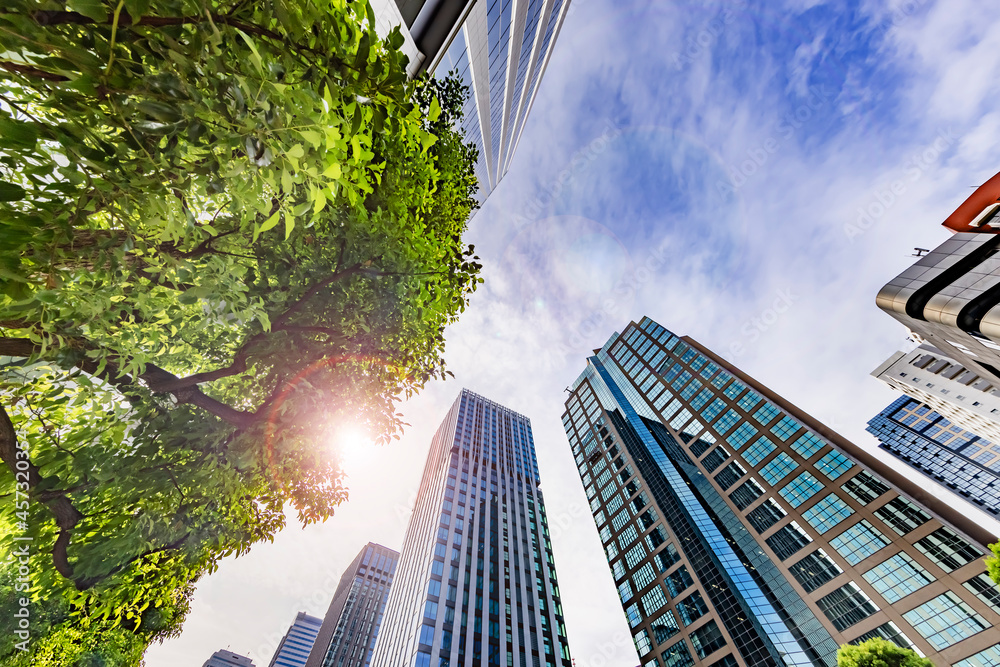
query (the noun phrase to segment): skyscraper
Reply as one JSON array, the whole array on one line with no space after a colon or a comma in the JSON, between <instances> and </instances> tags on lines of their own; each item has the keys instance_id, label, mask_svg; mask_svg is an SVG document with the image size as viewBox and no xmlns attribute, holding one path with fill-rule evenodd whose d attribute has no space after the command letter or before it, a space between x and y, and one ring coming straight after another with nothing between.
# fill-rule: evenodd
<instances>
[{"instance_id":1,"label":"skyscraper","mask_svg":"<svg viewBox=\"0 0 1000 667\"><path fill-rule=\"evenodd\" d=\"M833 666L838 646L878 636L924 653L937 665L980 667L1000 662L1000 592L984 572L985 545L996 538L959 512L925 493L916 485L689 338L680 338L646 317L607 340L572 386L563 421L642 663L647 667L795 665Z\"/></svg>"},{"instance_id":2,"label":"skyscraper","mask_svg":"<svg viewBox=\"0 0 1000 667\"><path fill-rule=\"evenodd\" d=\"M994 442L1000 443L1000 383L991 378L984 378L933 346L923 344L908 353L896 352L871 374L891 387L922 403L955 425Z\"/></svg>"},{"instance_id":3,"label":"skyscraper","mask_svg":"<svg viewBox=\"0 0 1000 667\"><path fill-rule=\"evenodd\" d=\"M896 400L870 421L867 430L881 442L880 447L932 478L990 514L1000 517L1000 446L954 424L923 403L907 395Z\"/></svg>"},{"instance_id":4,"label":"skyscraper","mask_svg":"<svg viewBox=\"0 0 1000 667\"><path fill-rule=\"evenodd\" d=\"M425 70L442 77L454 69L472 94L464 107L463 131L468 142L475 143L480 153L476 169L482 200L490 194L507 170L557 37L571 0L545 0L477 2L470 0L394 0L376 0L373 4L379 33L383 35L399 24L405 40L403 50L411 59L410 73Z\"/></svg>"},{"instance_id":5,"label":"skyscraper","mask_svg":"<svg viewBox=\"0 0 1000 667\"><path fill-rule=\"evenodd\" d=\"M295 620L279 644L268 667L304 667L318 635L322 620L299 611Z\"/></svg>"},{"instance_id":6,"label":"skyscraper","mask_svg":"<svg viewBox=\"0 0 1000 667\"><path fill-rule=\"evenodd\" d=\"M468 390L463 390L434 436L401 553L400 567L391 593L372 663L374 667L423 667L451 665L466 667L571 667L571 662L529 419Z\"/></svg>"},{"instance_id":7,"label":"skyscraper","mask_svg":"<svg viewBox=\"0 0 1000 667\"><path fill-rule=\"evenodd\" d=\"M203 665L203 667L254 667L253 661L249 658L232 652L227 650L218 650Z\"/></svg>"},{"instance_id":8,"label":"skyscraper","mask_svg":"<svg viewBox=\"0 0 1000 667\"><path fill-rule=\"evenodd\" d=\"M373 648L376 641L399 556L396 551L374 543L368 543L358 554L342 576L306 663L307 667L367 667L370 663Z\"/></svg>"}]
</instances>

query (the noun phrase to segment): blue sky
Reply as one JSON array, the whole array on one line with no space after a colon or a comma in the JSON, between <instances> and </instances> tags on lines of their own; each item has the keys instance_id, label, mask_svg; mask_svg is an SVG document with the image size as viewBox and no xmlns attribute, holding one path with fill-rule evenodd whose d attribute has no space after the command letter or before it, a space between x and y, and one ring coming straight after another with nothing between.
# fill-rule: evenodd
<instances>
[{"instance_id":1,"label":"blue sky","mask_svg":"<svg viewBox=\"0 0 1000 667\"><path fill-rule=\"evenodd\" d=\"M586 355L629 321L648 315L676 333L690 335L867 449L875 446L863 425L896 396L867 374L904 342L905 330L873 305L877 289L907 266L914 246L933 248L949 235L939 224L978 185L998 171L1000 80L996 0L823 3L815 0L705 2L574 0L508 173L473 221L468 236L484 259L486 281L459 323L448 331L448 362L457 379L435 384L401 408L412 426L401 442L378 450L361 446L347 456L353 497L330 521L305 530L294 527L201 581L184 635L148 652L148 667L201 663L218 647L246 653L264 666L297 610L322 615L343 569L368 539L399 549L430 437L463 385L532 418L572 652L580 667L632 666L637 660L561 426L563 390L582 371Z\"/></svg>"}]
</instances>

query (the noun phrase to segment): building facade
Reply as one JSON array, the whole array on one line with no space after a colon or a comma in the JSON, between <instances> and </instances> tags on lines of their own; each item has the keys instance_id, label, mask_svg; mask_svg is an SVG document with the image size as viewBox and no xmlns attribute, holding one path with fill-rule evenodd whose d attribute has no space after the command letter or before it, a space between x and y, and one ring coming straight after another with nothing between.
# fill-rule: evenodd
<instances>
[{"instance_id":1,"label":"building facade","mask_svg":"<svg viewBox=\"0 0 1000 667\"><path fill-rule=\"evenodd\" d=\"M279 644L268 667L304 667L315 642L322 623L322 620L299 611L295 620Z\"/></svg>"},{"instance_id":2,"label":"building facade","mask_svg":"<svg viewBox=\"0 0 1000 667\"><path fill-rule=\"evenodd\" d=\"M377 32L383 37L398 24L404 37L403 51L410 57L410 75L426 70L439 77L455 71L471 93L464 107L463 132L467 141L478 147L479 159L476 168L481 200L485 200L506 173L568 9L571 0L544 0L476 2L472 0L373 0Z\"/></svg>"},{"instance_id":3,"label":"building facade","mask_svg":"<svg viewBox=\"0 0 1000 667\"><path fill-rule=\"evenodd\" d=\"M232 652L227 650L218 650L203 665L203 667L254 667L253 661L249 658Z\"/></svg>"},{"instance_id":4,"label":"building facade","mask_svg":"<svg viewBox=\"0 0 1000 667\"><path fill-rule=\"evenodd\" d=\"M973 522L689 338L680 338L646 317L611 337L572 386L563 421L643 667L834 666L838 647L877 636L918 651L940 666L983 667L1000 662L1000 592L985 573L986 544L996 539Z\"/></svg>"},{"instance_id":5,"label":"building facade","mask_svg":"<svg viewBox=\"0 0 1000 667\"><path fill-rule=\"evenodd\" d=\"M530 421L525 416L464 389L434 436L401 553L400 564L372 661L374 667L439 667L449 665L465 667L572 667L536 460Z\"/></svg>"},{"instance_id":6,"label":"building facade","mask_svg":"<svg viewBox=\"0 0 1000 667\"><path fill-rule=\"evenodd\" d=\"M869 422L867 430L879 440L882 448L994 516L1000 518L1000 446L954 424L927 405L907 395L896 400Z\"/></svg>"},{"instance_id":7,"label":"building facade","mask_svg":"<svg viewBox=\"0 0 1000 667\"><path fill-rule=\"evenodd\" d=\"M994 442L1000 443L1000 382L991 378L982 377L933 346L924 344L907 353L897 351L871 374L889 386L926 405L939 415L948 419L952 424Z\"/></svg>"},{"instance_id":8,"label":"building facade","mask_svg":"<svg viewBox=\"0 0 1000 667\"><path fill-rule=\"evenodd\" d=\"M374 543L368 543L359 553L342 576L330 606L323 620L307 662L307 667L367 667L370 663L374 646L376 642L399 557L398 552Z\"/></svg>"}]
</instances>

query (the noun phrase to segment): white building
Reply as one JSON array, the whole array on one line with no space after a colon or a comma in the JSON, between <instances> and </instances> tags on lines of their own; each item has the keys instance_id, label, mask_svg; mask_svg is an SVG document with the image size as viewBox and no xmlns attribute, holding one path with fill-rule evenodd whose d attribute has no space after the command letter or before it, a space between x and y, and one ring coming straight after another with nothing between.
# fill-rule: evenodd
<instances>
[{"instance_id":1,"label":"white building","mask_svg":"<svg viewBox=\"0 0 1000 667\"><path fill-rule=\"evenodd\" d=\"M203 665L203 667L255 667L253 661L249 658L232 652L227 650L218 650Z\"/></svg>"}]
</instances>

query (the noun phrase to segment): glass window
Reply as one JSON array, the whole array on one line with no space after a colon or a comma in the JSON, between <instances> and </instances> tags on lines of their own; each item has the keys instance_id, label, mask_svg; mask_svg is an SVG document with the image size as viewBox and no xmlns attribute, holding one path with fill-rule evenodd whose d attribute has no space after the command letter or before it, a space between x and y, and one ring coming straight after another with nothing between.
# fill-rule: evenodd
<instances>
[{"instance_id":1,"label":"glass window","mask_svg":"<svg viewBox=\"0 0 1000 667\"><path fill-rule=\"evenodd\" d=\"M779 491L780 495L794 508L798 507L817 493L825 488L823 484L814 476L808 472L803 472Z\"/></svg>"},{"instance_id":2,"label":"glass window","mask_svg":"<svg viewBox=\"0 0 1000 667\"><path fill-rule=\"evenodd\" d=\"M642 656L648 653L652 650L652 645L650 641L649 632L645 629L641 629L639 633L633 636L634 643L639 656Z\"/></svg>"},{"instance_id":3,"label":"glass window","mask_svg":"<svg viewBox=\"0 0 1000 667\"><path fill-rule=\"evenodd\" d=\"M682 399L689 400L702 388L702 384L698 379L693 379L680 393Z\"/></svg>"},{"instance_id":4,"label":"glass window","mask_svg":"<svg viewBox=\"0 0 1000 667\"><path fill-rule=\"evenodd\" d=\"M701 391L691 402L692 409L700 411L704 406L713 396L712 391L706 388Z\"/></svg>"},{"instance_id":5,"label":"glass window","mask_svg":"<svg viewBox=\"0 0 1000 667\"><path fill-rule=\"evenodd\" d=\"M720 436L724 436L734 425L740 421L740 416L735 410L729 409L714 425L715 430Z\"/></svg>"},{"instance_id":6,"label":"glass window","mask_svg":"<svg viewBox=\"0 0 1000 667\"><path fill-rule=\"evenodd\" d=\"M1000 667L1000 644L995 645L956 663L953 667Z\"/></svg>"},{"instance_id":7,"label":"glass window","mask_svg":"<svg viewBox=\"0 0 1000 667\"><path fill-rule=\"evenodd\" d=\"M432 645L434 636L434 626L423 624L421 628L419 639L420 644Z\"/></svg>"},{"instance_id":8,"label":"glass window","mask_svg":"<svg viewBox=\"0 0 1000 667\"><path fill-rule=\"evenodd\" d=\"M986 573L982 573L962 585L967 589L972 592L989 605L1000 615L1000 588Z\"/></svg>"},{"instance_id":9,"label":"glass window","mask_svg":"<svg viewBox=\"0 0 1000 667\"><path fill-rule=\"evenodd\" d=\"M836 450L832 450L817 461L814 465L817 470L831 480L835 480L855 465L845 456Z\"/></svg>"},{"instance_id":10,"label":"glass window","mask_svg":"<svg viewBox=\"0 0 1000 667\"><path fill-rule=\"evenodd\" d=\"M859 471L856 475L843 484L841 488L850 496L863 505L867 505L875 500L883 494L889 491L889 487L877 478L865 471Z\"/></svg>"},{"instance_id":11,"label":"glass window","mask_svg":"<svg viewBox=\"0 0 1000 667\"><path fill-rule=\"evenodd\" d=\"M839 497L831 493L803 513L803 517L822 535L853 514L853 510Z\"/></svg>"},{"instance_id":12,"label":"glass window","mask_svg":"<svg viewBox=\"0 0 1000 667\"><path fill-rule=\"evenodd\" d=\"M665 548L656 555L660 568L660 572L663 572L674 564L680 561L680 555L673 543L668 543Z\"/></svg>"},{"instance_id":13,"label":"glass window","mask_svg":"<svg viewBox=\"0 0 1000 667\"><path fill-rule=\"evenodd\" d=\"M700 658L704 658L727 644L715 620L710 620L709 622L693 631L689 636L697 654Z\"/></svg>"},{"instance_id":14,"label":"glass window","mask_svg":"<svg viewBox=\"0 0 1000 667\"><path fill-rule=\"evenodd\" d=\"M874 567L863 575L866 581L889 603L893 603L934 581L934 577L903 551Z\"/></svg>"},{"instance_id":15,"label":"glass window","mask_svg":"<svg viewBox=\"0 0 1000 667\"><path fill-rule=\"evenodd\" d=\"M640 542L624 554L627 565L630 570L636 567L636 565L644 559L646 554L644 544Z\"/></svg>"},{"instance_id":16,"label":"glass window","mask_svg":"<svg viewBox=\"0 0 1000 667\"><path fill-rule=\"evenodd\" d=\"M925 512L903 497L896 497L878 509L874 513L899 535L905 535L930 520L930 516Z\"/></svg>"},{"instance_id":17,"label":"glass window","mask_svg":"<svg viewBox=\"0 0 1000 667\"><path fill-rule=\"evenodd\" d=\"M725 657L709 665L709 667L738 667L738 663L733 654L727 654Z\"/></svg>"},{"instance_id":18,"label":"glass window","mask_svg":"<svg viewBox=\"0 0 1000 667\"><path fill-rule=\"evenodd\" d=\"M856 565L866 558L872 555L889 544L889 540L870 523L866 520L862 520L836 537L830 540L830 544L852 565Z\"/></svg>"},{"instance_id":19,"label":"glass window","mask_svg":"<svg viewBox=\"0 0 1000 667\"><path fill-rule=\"evenodd\" d=\"M789 416L785 416L774 425L770 429L772 433L782 441L786 441L801 428L800 422Z\"/></svg>"},{"instance_id":20,"label":"glass window","mask_svg":"<svg viewBox=\"0 0 1000 667\"><path fill-rule=\"evenodd\" d=\"M841 632L864 619L879 611L878 607L868 597L854 582L850 582L816 601L817 605L825 614L837 630Z\"/></svg>"},{"instance_id":21,"label":"glass window","mask_svg":"<svg viewBox=\"0 0 1000 667\"><path fill-rule=\"evenodd\" d=\"M645 563L636 573L633 577L634 586L636 591L641 591L655 579L656 575L650 563Z\"/></svg>"},{"instance_id":22,"label":"glass window","mask_svg":"<svg viewBox=\"0 0 1000 667\"><path fill-rule=\"evenodd\" d=\"M764 426L771 422L781 411L780 409L769 403L764 403L754 414L754 419L759 423Z\"/></svg>"},{"instance_id":23,"label":"glass window","mask_svg":"<svg viewBox=\"0 0 1000 667\"><path fill-rule=\"evenodd\" d=\"M762 399L760 395L756 392L751 390L746 393L737 403L740 407L748 413L751 413L754 408Z\"/></svg>"},{"instance_id":24,"label":"glass window","mask_svg":"<svg viewBox=\"0 0 1000 667\"><path fill-rule=\"evenodd\" d=\"M806 432L791 444L792 449L805 459L809 459L816 453L822 449L827 443L811 432Z\"/></svg>"},{"instance_id":25,"label":"glass window","mask_svg":"<svg viewBox=\"0 0 1000 667\"><path fill-rule=\"evenodd\" d=\"M728 489L746 474L746 470L738 463L734 461L714 477L716 481L724 491Z\"/></svg>"},{"instance_id":26,"label":"glass window","mask_svg":"<svg viewBox=\"0 0 1000 667\"><path fill-rule=\"evenodd\" d=\"M729 385L724 391L728 398L734 399L738 397L747 387L741 381L737 380L733 380L732 384Z\"/></svg>"},{"instance_id":27,"label":"glass window","mask_svg":"<svg viewBox=\"0 0 1000 667\"><path fill-rule=\"evenodd\" d=\"M774 552L782 562L786 560L812 541L808 535L794 520L779 529L771 536L766 539L766 543Z\"/></svg>"},{"instance_id":28,"label":"glass window","mask_svg":"<svg viewBox=\"0 0 1000 667\"><path fill-rule=\"evenodd\" d=\"M666 535L662 526L657 525L645 538L645 541L650 550L653 551L661 544L666 541Z\"/></svg>"},{"instance_id":29,"label":"glass window","mask_svg":"<svg viewBox=\"0 0 1000 667\"><path fill-rule=\"evenodd\" d=\"M744 422L731 434L726 439L727 441L737 452L751 439L758 433L758 429L753 426L748 422Z\"/></svg>"},{"instance_id":30,"label":"glass window","mask_svg":"<svg viewBox=\"0 0 1000 667\"><path fill-rule=\"evenodd\" d=\"M790 473L797 468L797 464L789 455L784 452L779 452L769 463L759 470L760 474L771 486L775 486L776 484Z\"/></svg>"},{"instance_id":31,"label":"glass window","mask_svg":"<svg viewBox=\"0 0 1000 667\"><path fill-rule=\"evenodd\" d=\"M863 634L848 643L855 645L862 643L873 638L880 638L892 642L901 647L916 650L916 647L909 638L904 635L895 623L890 621L874 629Z\"/></svg>"},{"instance_id":32,"label":"glass window","mask_svg":"<svg viewBox=\"0 0 1000 667\"><path fill-rule=\"evenodd\" d=\"M931 645L940 650L989 628L989 624L980 616L954 592L949 591L902 615Z\"/></svg>"},{"instance_id":33,"label":"glass window","mask_svg":"<svg viewBox=\"0 0 1000 667\"><path fill-rule=\"evenodd\" d=\"M960 538L949 529L942 527L916 542L914 545L947 573L983 556L978 550Z\"/></svg>"},{"instance_id":34,"label":"glass window","mask_svg":"<svg viewBox=\"0 0 1000 667\"><path fill-rule=\"evenodd\" d=\"M762 496L764 492L761 487L752 477L738 487L730 494L730 498L739 510L743 510L753 503L756 499Z\"/></svg>"},{"instance_id":35,"label":"glass window","mask_svg":"<svg viewBox=\"0 0 1000 667\"><path fill-rule=\"evenodd\" d=\"M726 403L720 399L716 398L711 404L702 411L702 415L706 422L710 422L716 418L726 407Z\"/></svg>"},{"instance_id":36,"label":"glass window","mask_svg":"<svg viewBox=\"0 0 1000 667\"><path fill-rule=\"evenodd\" d=\"M654 639L657 644L661 644L675 635L680 631L675 617L672 611L668 609L665 612L651 623Z\"/></svg>"},{"instance_id":37,"label":"glass window","mask_svg":"<svg viewBox=\"0 0 1000 667\"><path fill-rule=\"evenodd\" d=\"M623 549L627 547L638 538L638 533L635 527L630 525L618 536L618 542Z\"/></svg>"},{"instance_id":38,"label":"glass window","mask_svg":"<svg viewBox=\"0 0 1000 667\"><path fill-rule=\"evenodd\" d=\"M787 515L785 511L776 503L774 499L768 497L762 504L746 515L749 522L760 535Z\"/></svg>"},{"instance_id":39,"label":"glass window","mask_svg":"<svg viewBox=\"0 0 1000 667\"><path fill-rule=\"evenodd\" d=\"M708 608L699 591L696 591L682 600L678 601L675 606L679 614L684 625L687 626L708 613Z\"/></svg>"},{"instance_id":40,"label":"glass window","mask_svg":"<svg viewBox=\"0 0 1000 667\"><path fill-rule=\"evenodd\" d=\"M767 457L770 453L774 451L776 447L774 443L766 437L762 436L755 443L742 453L742 456L750 466L756 466Z\"/></svg>"},{"instance_id":41,"label":"glass window","mask_svg":"<svg viewBox=\"0 0 1000 667\"><path fill-rule=\"evenodd\" d=\"M807 592L812 592L842 573L842 569L829 557L823 549L818 549L788 567L791 573Z\"/></svg>"},{"instance_id":42,"label":"glass window","mask_svg":"<svg viewBox=\"0 0 1000 667\"><path fill-rule=\"evenodd\" d=\"M695 663L683 639L661 653L661 657L663 661L664 667L689 667Z\"/></svg>"},{"instance_id":43,"label":"glass window","mask_svg":"<svg viewBox=\"0 0 1000 667\"><path fill-rule=\"evenodd\" d=\"M702 461L707 471L710 473L717 469L725 460L729 458L730 454L721 444L708 454Z\"/></svg>"},{"instance_id":44,"label":"glass window","mask_svg":"<svg viewBox=\"0 0 1000 667\"><path fill-rule=\"evenodd\" d=\"M667 600L663 592L663 588L658 584L653 588L649 592L642 596L642 607L645 611L647 617L666 605Z\"/></svg>"},{"instance_id":45,"label":"glass window","mask_svg":"<svg viewBox=\"0 0 1000 667\"><path fill-rule=\"evenodd\" d=\"M436 619L437 615L438 607L438 603L428 600L425 604L424 617L431 619Z\"/></svg>"},{"instance_id":46,"label":"glass window","mask_svg":"<svg viewBox=\"0 0 1000 667\"><path fill-rule=\"evenodd\" d=\"M633 593L630 581L626 579L618 585L618 592L620 597L623 604L629 601L633 597Z\"/></svg>"},{"instance_id":47,"label":"glass window","mask_svg":"<svg viewBox=\"0 0 1000 667\"><path fill-rule=\"evenodd\" d=\"M634 628L641 624L642 620L637 604L633 603L625 608L625 611L630 627Z\"/></svg>"},{"instance_id":48,"label":"glass window","mask_svg":"<svg viewBox=\"0 0 1000 667\"><path fill-rule=\"evenodd\" d=\"M682 565L675 571L667 575L665 582L669 591L671 598L675 597L693 584L693 581L685 566Z\"/></svg>"},{"instance_id":49,"label":"glass window","mask_svg":"<svg viewBox=\"0 0 1000 667\"><path fill-rule=\"evenodd\" d=\"M677 430L692 418L692 413L685 409L684 409L674 417L669 423L670 427Z\"/></svg>"}]
</instances>

